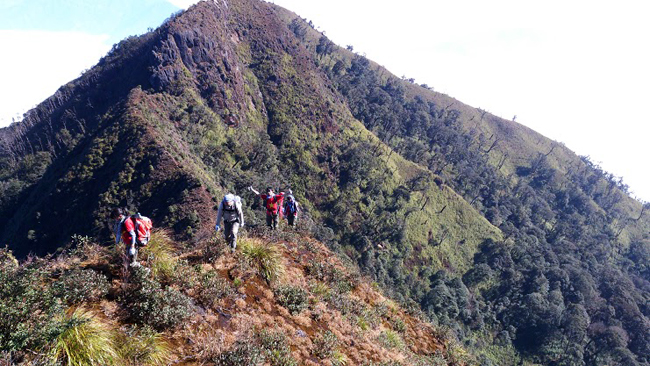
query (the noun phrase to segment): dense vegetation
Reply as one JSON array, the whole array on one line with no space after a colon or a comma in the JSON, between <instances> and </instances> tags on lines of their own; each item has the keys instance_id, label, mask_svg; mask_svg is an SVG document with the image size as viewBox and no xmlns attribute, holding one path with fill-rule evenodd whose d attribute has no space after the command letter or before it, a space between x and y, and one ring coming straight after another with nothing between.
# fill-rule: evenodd
<instances>
[{"instance_id":1,"label":"dense vegetation","mask_svg":"<svg viewBox=\"0 0 650 366\"><path fill-rule=\"evenodd\" d=\"M621 180L603 171L586 157L578 157L563 146L518 126L396 77L364 57L338 47L296 15L269 4L246 0L229 2L228 7L206 2L168 20L156 31L120 42L99 64L29 113L24 122L0 131L0 219L6 223L0 237L18 254L53 252L74 233L109 239L107 213L117 205L144 212L190 246L204 241L212 231L215 199L230 190L243 196L248 227L263 226L264 213L259 201L244 191L247 186L291 188L305 209L301 225L375 279L396 300L454 333L486 364L536 363L565 365L646 364L650 363L649 278L650 248L648 208L629 198ZM130 321L162 330L183 320L192 312L184 290L201 283L207 293L225 297L232 293L215 274L202 273L195 283L164 287L176 281L172 267L162 265L152 269L161 280L135 279L121 303L132 314ZM320 281L333 281L338 289L321 294L341 313L358 318L362 328L376 323L378 318L351 303L345 294L357 285L336 268L315 264L304 269ZM303 287L279 286L274 295L292 315L306 309L308 293ZM255 246L241 248L268 284L274 282L275 271L261 260L277 254ZM60 277L64 288L80 278L101 285L103 277L82 271L70 271ZM105 297L105 286L73 290L62 302L75 302L87 296ZM213 360L225 365L248 351L244 344ZM400 347L398 332L382 335L385 345ZM324 332L319 338L324 350L336 341ZM208 295L194 297L203 306L214 304ZM272 344L277 335L267 334L259 342ZM61 303L53 301L49 311L60 311ZM165 317L146 318L152 309ZM399 332L405 324L393 323L392 329ZM154 297L162 287L168 296Z\"/></svg>"},{"instance_id":2,"label":"dense vegetation","mask_svg":"<svg viewBox=\"0 0 650 366\"><path fill-rule=\"evenodd\" d=\"M252 237L241 239L243 250L231 255L222 239L206 240L190 247L174 243L163 231L153 233L151 245L141 250L141 257L146 267L129 268L122 246L99 246L89 237L76 237L78 246L47 258L35 258L19 263L7 249L0 251L0 362L9 365L127 365L210 364L239 366L268 364L278 366L314 365L326 362L337 365L353 364L408 365L439 364L463 365L472 360L461 347L428 324L407 314L392 301L385 298L322 245L295 232L279 235L260 230Z\"/></svg>"},{"instance_id":3,"label":"dense vegetation","mask_svg":"<svg viewBox=\"0 0 650 366\"><path fill-rule=\"evenodd\" d=\"M404 84L394 77L382 78L363 56L355 55L348 66L341 66L342 60L324 68L335 81L338 89L346 98L355 117L404 157L440 175L484 216L504 232L504 241L485 240L474 258L473 267L460 277L450 278L446 270L432 274L420 273L420 279L408 284L410 297L417 300L430 317L452 327L471 344L469 333L496 335L496 343L506 345L511 343L525 355L544 364L647 364L650 360L649 285L647 271L649 238L642 225L630 231L628 241L620 238L622 230L642 219L643 211L634 219L621 209L627 187L583 156L581 167L563 174L548 163L547 155L541 155L516 169L516 177L506 177L489 160L489 147L481 148L480 137L466 131L458 121L460 111L440 107L420 95L407 98ZM384 283L394 283L400 276L383 277L380 266L364 266ZM430 291L415 292L427 275L430 282ZM485 346L484 338L479 336L478 347Z\"/></svg>"}]
</instances>

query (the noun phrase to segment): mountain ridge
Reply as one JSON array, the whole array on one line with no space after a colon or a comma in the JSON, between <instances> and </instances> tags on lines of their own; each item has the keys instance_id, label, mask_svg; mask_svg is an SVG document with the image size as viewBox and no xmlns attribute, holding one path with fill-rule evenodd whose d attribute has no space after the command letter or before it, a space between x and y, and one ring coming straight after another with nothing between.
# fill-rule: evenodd
<instances>
[{"instance_id":1,"label":"mountain ridge","mask_svg":"<svg viewBox=\"0 0 650 366\"><path fill-rule=\"evenodd\" d=\"M485 363L548 362L558 359L558 346L571 362L592 364L605 356L613 364L625 356L639 364L647 363L647 300L648 219L639 203L628 197L622 184L598 166L519 124L507 121L391 75L372 61L336 46L295 14L268 3L244 0L225 3L202 2L171 18L155 32L122 41L97 65L30 112L24 122L0 130L0 219L8 223L0 233L0 238L19 254L53 252L73 234L91 235L109 242L108 213L117 205L152 216L157 225L172 229L180 242L200 243L212 234L215 202L228 190L242 195L248 224L254 228L265 225L259 201L244 191L247 186L291 188L305 209L303 225L311 234L354 262L401 303L416 303L435 322L450 327ZM563 331L563 321L583 311L591 318L581 340ZM603 353L591 348L604 344L615 327L625 328L629 341ZM621 285L619 292L636 305L624 309L616 292L606 291L605 277ZM618 309L615 315L604 316L607 306ZM644 319L638 326L629 319ZM541 338L537 345L526 341Z\"/></svg>"}]
</instances>

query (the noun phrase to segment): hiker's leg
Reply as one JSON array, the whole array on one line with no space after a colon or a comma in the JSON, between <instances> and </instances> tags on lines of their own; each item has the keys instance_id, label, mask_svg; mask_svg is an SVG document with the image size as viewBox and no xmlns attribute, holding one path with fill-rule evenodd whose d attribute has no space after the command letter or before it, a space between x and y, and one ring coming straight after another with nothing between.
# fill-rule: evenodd
<instances>
[{"instance_id":1,"label":"hiker's leg","mask_svg":"<svg viewBox=\"0 0 650 366\"><path fill-rule=\"evenodd\" d=\"M137 245L133 247L133 252L130 251L131 247L129 245L129 252L128 254L130 262L131 265L135 265L137 262L138 250Z\"/></svg>"},{"instance_id":2,"label":"hiker's leg","mask_svg":"<svg viewBox=\"0 0 650 366\"><path fill-rule=\"evenodd\" d=\"M130 264L136 261L136 255L133 255L131 250L131 246L127 244L128 245L125 245L126 254Z\"/></svg>"},{"instance_id":3,"label":"hiker's leg","mask_svg":"<svg viewBox=\"0 0 650 366\"><path fill-rule=\"evenodd\" d=\"M224 225L224 235L226 243L230 246L231 245L233 230L233 223L229 223L225 222Z\"/></svg>"},{"instance_id":4,"label":"hiker's leg","mask_svg":"<svg viewBox=\"0 0 650 366\"><path fill-rule=\"evenodd\" d=\"M232 224L231 235L231 241L230 245L233 250L236 248L237 244L237 238L239 227L240 226L239 222L236 222Z\"/></svg>"},{"instance_id":5,"label":"hiker's leg","mask_svg":"<svg viewBox=\"0 0 650 366\"><path fill-rule=\"evenodd\" d=\"M274 215L273 216L273 220L272 218L273 224L273 228L274 230L277 229L278 225L278 217L280 217L276 214Z\"/></svg>"},{"instance_id":6,"label":"hiker's leg","mask_svg":"<svg viewBox=\"0 0 650 366\"><path fill-rule=\"evenodd\" d=\"M272 227L272 216L271 214L267 212L266 219L266 223L268 227Z\"/></svg>"},{"instance_id":7,"label":"hiker's leg","mask_svg":"<svg viewBox=\"0 0 650 366\"><path fill-rule=\"evenodd\" d=\"M289 215L287 217L288 225L293 227L295 222L295 216Z\"/></svg>"}]
</instances>

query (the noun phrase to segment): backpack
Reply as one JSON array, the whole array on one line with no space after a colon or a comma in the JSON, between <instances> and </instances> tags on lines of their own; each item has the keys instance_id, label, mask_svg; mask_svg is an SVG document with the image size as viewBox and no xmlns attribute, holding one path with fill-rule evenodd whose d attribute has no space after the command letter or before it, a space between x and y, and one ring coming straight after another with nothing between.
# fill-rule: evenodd
<instances>
[{"instance_id":1,"label":"backpack","mask_svg":"<svg viewBox=\"0 0 650 366\"><path fill-rule=\"evenodd\" d=\"M241 197L236 195L232 195L234 196L235 204L236 205L241 205ZM222 201L222 202L225 208L225 206L227 201L225 195Z\"/></svg>"},{"instance_id":2,"label":"backpack","mask_svg":"<svg viewBox=\"0 0 650 366\"><path fill-rule=\"evenodd\" d=\"M224 222L231 223L239 221L239 216L238 209L241 205L241 197L237 196L234 196L234 204L231 209L228 209L227 200L226 202L225 196L222 202L223 214Z\"/></svg>"},{"instance_id":3,"label":"backpack","mask_svg":"<svg viewBox=\"0 0 650 366\"><path fill-rule=\"evenodd\" d=\"M141 246L146 246L151 236L151 230L153 226L150 218L143 216L139 213L138 213L130 217L134 223L136 235L136 243Z\"/></svg>"},{"instance_id":4,"label":"backpack","mask_svg":"<svg viewBox=\"0 0 650 366\"><path fill-rule=\"evenodd\" d=\"M295 216L297 212L297 204L295 200L291 200L293 201L287 201L286 204L286 214L293 216Z\"/></svg>"}]
</instances>

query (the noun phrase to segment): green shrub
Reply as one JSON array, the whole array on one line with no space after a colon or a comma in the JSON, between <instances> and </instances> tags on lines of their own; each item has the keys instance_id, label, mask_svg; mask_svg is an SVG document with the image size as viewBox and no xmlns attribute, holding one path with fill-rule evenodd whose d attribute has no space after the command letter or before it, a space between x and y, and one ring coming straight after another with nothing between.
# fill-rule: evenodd
<instances>
[{"instance_id":1,"label":"green shrub","mask_svg":"<svg viewBox=\"0 0 650 366\"><path fill-rule=\"evenodd\" d=\"M406 329L406 325L404 321L400 318L396 318L390 322L394 330L402 334L405 333Z\"/></svg>"},{"instance_id":2,"label":"green shrub","mask_svg":"<svg viewBox=\"0 0 650 366\"><path fill-rule=\"evenodd\" d=\"M312 262L306 268L307 274L314 277L320 281L323 281L329 283L333 289L341 293L349 292L355 288L358 284L358 279L350 275L347 275L342 271L329 263L317 262Z\"/></svg>"},{"instance_id":3,"label":"green shrub","mask_svg":"<svg viewBox=\"0 0 650 366\"><path fill-rule=\"evenodd\" d=\"M12 251L6 247L0 249L0 270L3 270L16 269L20 266L18 261L13 254Z\"/></svg>"},{"instance_id":4,"label":"green shrub","mask_svg":"<svg viewBox=\"0 0 650 366\"><path fill-rule=\"evenodd\" d=\"M318 298L327 298L329 295L331 290L329 286L326 284L322 282L316 281L314 281L310 283L310 290L313 295Z\"/></svg>"},{"instance_id":5,"label":"green shrub","mask_svg":"<svg viewBox=\"0 0 650 366\"><path fill-rule=\"evenodd\" d=\"M52 347L49 351L49 357L52 362L64 362L66 366L109 365L114 364L118 357L113 341L113 335L109 326L99 320L96 316L82 309L76 309L68 318L70 325L55 340Z\"/></svg>"},{"instance_id":6,"label":"green shrub","mask_svg":"<svg viewBox=\"0 0 650 366\"><path fill-rule=\"evenodd\" d=\"M365 308L358 317L357 320L357 324L362 330L366 330L371 329L378 327L381 321L380 317L374 309L369 309Z\"/></svg>"},{"instance_id":7,"label":"green shrub","mask_svg":"<svg viewBox=\"0 0 650 366\"><path fill-rule=\"evenodd\" d=\"M347 356L343 353L337 350L335 351L334 351L332 356L331 358L331 362L333 366L343 366L347 365L348 361Z\"/></svg>"},{"instance_id":8,"label":"green shrub","mask_svg":"<svg viewBox=\"0 0 650 366\"><path fill-rule=\"evenodd\" d=\"M177 261L173 265L173 271L168 279L170 284L172 284L183 290L188 290L194 288L198 285L198 280L197 278L200 271L200 267L195 267L191 266L187 260L182 259Z\"/></svg>"},{"instance_id":9,"label":"green shrub","mask_svg":"<svg viewBox=\"0 0 650 366\"><path fill-rule=\"evenodd\" d=\"M134 270L131 284L122 297L121 302L126 309L132 321L144 325L148 325L158 330L177 327L193 313L193 305L190 298L175 289L171 287L162 288L161 284L154 279L148 278L148 271L142 267L139 267Z\"/></svg>"},{"instance_id":10,"label":"green shrub","mask_svg":"<svg viewBox=\"0 0 650 366\"><path fill-rule=\"evenodd\" d=\"M364 304L359 301L354 299L346 294L342 294L337 292L331 292L327 299L328 303L335 309L339 310L343 315L352 314L359 316L362 315L365 308Z\"/></svg>"},{"instance_id":11,"label":"green shrub","mask_svg":"<svg viewBox=\"0 0 650 366\"><path fill-rule=\"evenodd\" d=\"M10 260L0 263L0 349L7 351L18 351L26 349L38 349L58 337L68 327L68 321L63 317L64 310L60 299L56 298L51 290L43 285L49 275L47 271L36 265L20 267Z\"/></svg>"},{"instance_id":12,"label":"green shrub","mask_svg":"<svg viewBox=\"0 0 650 366\"><path fill-rule=\"evenodd\" d=\"M271 366L297 366L297 361L292 357L290 348L286 335L280 331L274 331L264 330L257 335L258 341L262 349L264 349L267 360Z\"/></svg>"},{"instance_id":13,"label":"green shrub","mask_svg":"<svg viewBox=\"0 0 650 366\"><path fill-rule=\"evenodd\" d=\"M205 262L209 263L213 263L217 258L221 257L224 253L226 248L225 241L222 235L217 235L208 240L203 241L199 243L199 248L201 255L201 259Z\"/></svg>"},{"instance_id":14,"label":"green shrub","mask_svg":"<svg viewBox=\"0 0 650 366\"><path fill-rule=\"evenodd\" d=\"M265 359L263 350L252 342L240 341L235 343L231 349L222 353L213 360L216 366L256 366L264 364Z\"/></svg>"},{"instance_id":15,"label":"green shrub","mask_svg":"<svg viewBox=\"0 0 650 366\"><path fill-rule=\"evenodd\" d=\"M285 286L280 286L275 289L274 293L278 303L289 310L291 314L295 314L300 312L307 307L308 303L308 296L307 292L303 289L299 287L287 285Z\"/></svg>"},{"instance_id":16,"label":"green shrub","mask_svg":"<svg viewBox=\"0 0 650 366\"><path fill-rule=\"evenodd\" d=\"M211 270L201 274L199 277L199 282L200 286L196 296L200 304L206 307L212 307L216 300L226 297L234 292L230 284L215 271Z\"/></svg>"},{"instance_id":17,"label":"green shrub","mask_svg":"<svg viewBox=\"0 0 650 366\"><path fill-rule=\"evenodd\" d=\"M52 285L52 289L55 295L69 304L78 304L84 302L91 302L103 298L108 293L109 283L105 275L90 269L75 269L65 273Z\"/></svg>"},{"instance_id":18,"label":"green shrub","mask_svg":"<svg viewBox=\"0 0 650 366\"><path fill-rule=\"evenodd\" d=\"M334 354L339 344L339 341L335 334L330 331L326 331L326 332L319 334L313 342L313 354L319 358L324 359L331 358Z\"/></svg>"}]
</instances>

